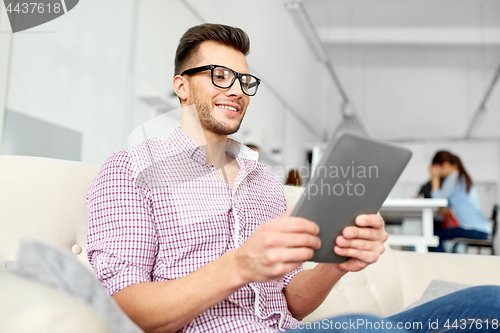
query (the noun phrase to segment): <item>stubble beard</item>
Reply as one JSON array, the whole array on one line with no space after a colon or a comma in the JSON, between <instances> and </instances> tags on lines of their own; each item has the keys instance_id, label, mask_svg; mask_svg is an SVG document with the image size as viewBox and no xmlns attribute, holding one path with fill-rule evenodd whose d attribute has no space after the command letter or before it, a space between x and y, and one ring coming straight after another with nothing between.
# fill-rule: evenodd
<instances>
[{"instance_id":1,"label":"stubble beard","mask_svg":"<svg viewBox=\"0 0 500 333\"><path fill-rule=\"evenodd\" d=\"M209 102L204 103L198 98L196 92L192 91L194 96L189 104L194 104L196 108L200 121L202 128L203 128L212 132L219 135L230 135L236 133L239 129L244 116L244 113L239 120L238 123L232 126L228 125L214 117L213 112L212 106Z\"/></svg>"}]
</instances>

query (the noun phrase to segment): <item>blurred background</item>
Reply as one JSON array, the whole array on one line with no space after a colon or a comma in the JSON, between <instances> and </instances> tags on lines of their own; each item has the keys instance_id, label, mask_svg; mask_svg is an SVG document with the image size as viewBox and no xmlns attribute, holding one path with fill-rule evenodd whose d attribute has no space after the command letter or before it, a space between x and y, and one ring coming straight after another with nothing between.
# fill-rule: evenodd
<instances>
[{"instance_id":1,"label":"blurred background","mask_svg":"<svg viewBox=\"0 0 500 333\"><path fill-rule=\"evenodd\" d=\"M271 167L289 169L309 165L340 126L353 126L371 137L407 146L415 154L390 197L414 197L422 184L428 180L430 162L436 150L445 149L459 155L478 189L483 210L488 217L494 203L499 201L500 163L500 86L496 84L500 67L500 0L306 0L300 1L158 0L83 0L72 10L56 20L12 35L4 5L0 7L0 145L2 154L43 156L101 164L115 152L127 147L129 134L142 123L179 107L172 86L174 53L180 37L189 27L205 22L221 23L241 27L251 37L251 50L247 59L252 73L263 79L258 94L252 99L241 129L234 137L239 142L256 144L261 150L261 162ZM179 122L178 114L171 112L173 125Z\"/></svg>"}]
</instances>

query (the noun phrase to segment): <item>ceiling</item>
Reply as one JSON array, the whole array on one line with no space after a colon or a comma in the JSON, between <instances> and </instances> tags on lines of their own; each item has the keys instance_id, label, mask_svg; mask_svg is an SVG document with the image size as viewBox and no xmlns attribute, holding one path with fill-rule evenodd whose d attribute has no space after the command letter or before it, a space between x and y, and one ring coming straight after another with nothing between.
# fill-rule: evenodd
<instances>
[{"instance_id":1,"label":"ceiling","mask_svg":"<svg viewBox=\"0 0 500 333\"><path fill-rule=\"evenodd\" d=\"M393 140L419 140L431 138L458 139L464 138L500 64L500 1L496 0L302 0L304 7L316 32L326 49L329 62L333 65L343 87L355 106L356 112L370 135ZM473 138L500 138L500 82L491 93L487 104L487 108L473 128Z\"/></svg>"},{"instance_id":2,"label":"ceiling","mask_svg":"<svg viewBox=\"0 0 500 333\"><path fill-rule=\"evenodd\" d=\"M374 28L407 28L420 27L427 28L431 27L440 28L472 28L485 27L500 28L499 14L500 6L498 0L304 0L303 2L316 27L321 28L365 27Z\"/></svg>"}]
</instances>

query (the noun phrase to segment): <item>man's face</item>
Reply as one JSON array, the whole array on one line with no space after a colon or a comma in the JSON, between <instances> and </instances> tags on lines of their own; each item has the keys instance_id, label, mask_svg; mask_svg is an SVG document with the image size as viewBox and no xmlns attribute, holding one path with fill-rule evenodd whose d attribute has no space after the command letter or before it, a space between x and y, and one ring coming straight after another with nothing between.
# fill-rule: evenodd
<instances>
[{"instance_id":1,"label":"man's face","mask_svg":"<svg viewBox=\"0 0 500 333\"><path fill-rule=\"evenodd\" d=\"M235 133L239 128L247 107L250 101L250 97L244 94L241 89L239 79L236 79L232 86L228 89L221 89L212 84L211 77L211 71L209 70L188 76L188 91L187 104L196 106L202 127L207 130L219 135L229 135ZM192 68L207 65L220 65L230 68L239 73L248 73L248 67L245 56L239 51L227 46L214 42L204 42L199 47Z\"/></svg>"}]
</instances>

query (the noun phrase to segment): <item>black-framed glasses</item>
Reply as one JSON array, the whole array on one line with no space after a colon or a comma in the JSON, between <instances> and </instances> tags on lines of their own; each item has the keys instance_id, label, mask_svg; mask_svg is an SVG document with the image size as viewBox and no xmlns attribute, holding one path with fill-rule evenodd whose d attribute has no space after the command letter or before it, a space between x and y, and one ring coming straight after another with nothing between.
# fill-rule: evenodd
<instances>
[{"instance_id":1,"label":"black-framed glasses","mask_svg":"<svg viewBox=\"0 0 500 333\"><path fill-rule=\"evenodd\" d=\"M250 74L242 74L235 71L227 67L218 65L207 65L205 66L193 68L184 71L179 75L193 74L207 70L211 69L211 76L212 82L215 86L219 88L226 89L230 88L234 83L237 77L239 79L240 85L243 93L249 96L254 96L256 93L259 85L261 81L260 79Z\"/></svg>"}]
</instances>

